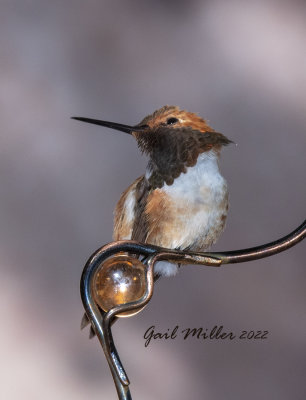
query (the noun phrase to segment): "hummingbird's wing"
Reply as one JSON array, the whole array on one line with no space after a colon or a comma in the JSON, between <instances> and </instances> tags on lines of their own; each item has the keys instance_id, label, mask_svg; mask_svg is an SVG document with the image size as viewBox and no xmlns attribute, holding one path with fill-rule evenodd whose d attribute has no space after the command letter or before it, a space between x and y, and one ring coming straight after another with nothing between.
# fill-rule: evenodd
<instances>
[{"instance_id":1,"label":"hummingbird's wing","mask_svg":"<svg viewBox=\"0 0 306 400\"><path fill-rule=\"evenodd\" d=\"M147 203L148 197L152 191L152 189L146 178L143 176L141 180L138 182L135 193L135 215L132 233L132 239L140 242L147 242L148 229L149 229L148 225L147 210Z\"/></svg>"},{"instance_id":2,"label":"hummingbird's wing","mask_svg":"<svg viewBox=\"0 0 306 400\"><path fill-rule=\"evenodd\" d=\"M147 198L151 191L151 188L145 176L141 176L132 183L122 194L116 206L114 214L114 225L113 240L134 240L142 242L145 242L147 236L148 228L145 212Z\"/></svg>"}]
</instances>

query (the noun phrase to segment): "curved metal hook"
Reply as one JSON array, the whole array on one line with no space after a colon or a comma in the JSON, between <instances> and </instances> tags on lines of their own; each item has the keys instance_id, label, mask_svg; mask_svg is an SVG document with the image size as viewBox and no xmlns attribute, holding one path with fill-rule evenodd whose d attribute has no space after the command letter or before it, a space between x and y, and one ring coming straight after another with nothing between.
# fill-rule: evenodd
<instances>
[{"instance_id":1,"label":"curved metal hook","mask_svg":"<svg viewBox=\"0 0 306 400\"><path fill-rule=\"evenodd\" d=\"M225 264L244 262L271 256L288 249L304 239L306 235L306 219L301 225L292 232L284 237L273 242L251 248L239 250L223 252L188 252L166 249L148 244L144 244L133 241L124 241L114 242L106 245L97 250L89 259L84 268L81 279L81 295L86 314L93 327L96 334L101 344L110 367L117 391L120 400L132 400L129 388L129 381L121 362L112 338L111 328L111 324L117 314L145 306L150 300L153 294L154 284L154 280L153 275L155 262L162 260L176 261L182 264L195 264L209 266L218 266ZM146 276L146 292L140 300L126 304L119 305L113 308L106 313L99 309L94 300L94 279L102 264L106 259L120 252L129 252L141 256L145 256Z\"/></svg>"}]
</instances>

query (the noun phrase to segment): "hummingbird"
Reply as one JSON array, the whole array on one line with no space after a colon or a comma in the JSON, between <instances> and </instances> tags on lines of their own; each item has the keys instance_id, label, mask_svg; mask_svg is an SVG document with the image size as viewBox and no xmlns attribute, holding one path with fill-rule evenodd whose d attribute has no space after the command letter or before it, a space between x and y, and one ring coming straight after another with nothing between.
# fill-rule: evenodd
<instances>
[{"instance_id":1,"label":"hummingbird","mask_svg":"<svg viewBox=\"0 0 306 400\"><path fill-rule=\"evenodd\" d=\"M122 194L115 208L113 237L114 241L123 240L133 240L166 248L181 250L200 251L206 250L217 241L225 226L228 210L228 191L227 184L220 172L219 161L222 147L233 142L220 133L214 131L203 118L194 113L183 110L176 106L166 105L147 116L138 124L133 126L83 117L71 117L77 120L106 127L127 133L134 137L140 150L148 156L148 163L144 174L135 180ZM165 261L159 261L154 268L155 276L172 276L177 273L179 265Z\"/></svg>"}]
</instances>

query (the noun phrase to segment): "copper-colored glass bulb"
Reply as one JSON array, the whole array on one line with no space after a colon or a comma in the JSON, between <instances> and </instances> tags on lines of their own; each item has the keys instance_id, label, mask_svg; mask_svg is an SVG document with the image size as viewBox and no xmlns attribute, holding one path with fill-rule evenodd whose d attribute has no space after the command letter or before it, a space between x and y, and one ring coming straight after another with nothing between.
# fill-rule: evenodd
<instances>
[{"instance_id":1,"label":"copper-colored glass bulb","mask_svg":"<svg viewBox=\"0 0 306 400\"><path fill-rule=\"evenodd\" d=\"M122 304L126 304L140 299L144 295L146 290L145 275L146 274L145 267L139 260L125 255L118 255L105 261L96 276L94 284L94 294L95 300L100 307L106 312L115 306ZM143 307L139 309L124 312L117 315L119 317L129 317L139 312Z\"/></svg>"}]
</instances>

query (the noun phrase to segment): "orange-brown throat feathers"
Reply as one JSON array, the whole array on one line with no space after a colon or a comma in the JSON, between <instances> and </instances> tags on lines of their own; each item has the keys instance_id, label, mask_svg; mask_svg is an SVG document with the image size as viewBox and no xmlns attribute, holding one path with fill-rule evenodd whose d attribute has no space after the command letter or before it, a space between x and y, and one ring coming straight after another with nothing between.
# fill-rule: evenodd
<instances>
[{"instance_id":1,"label":"orange-brown throat feathers","mask_svg":"<svg viewBox=\"0 0 306 400\"><path fill-rule=\"evenodd\" d=\"M171 185L175 179L182 173L186 172L187 168L195 165L197 161L199 154L211 150L220 151L221 147L232 142L222 134L216 132L207 124L205 120L193 113L182 110L175 106L165 106L142 120L138 126L148 126L141 132L134 132L133 134L136 139L141 150L147 154L150 158L148 167L151 172L149 182L153 188L162 187L164 183Z\"/></svg>"}]
</instances>

